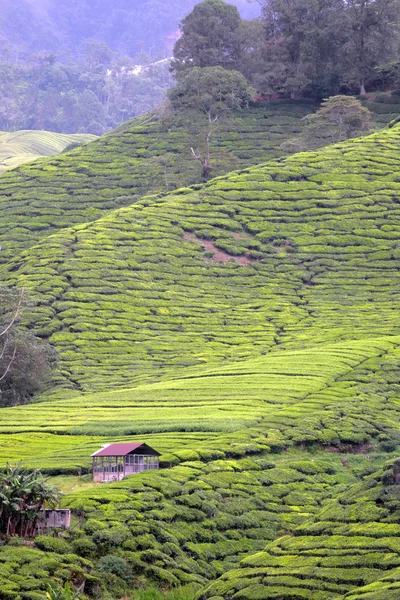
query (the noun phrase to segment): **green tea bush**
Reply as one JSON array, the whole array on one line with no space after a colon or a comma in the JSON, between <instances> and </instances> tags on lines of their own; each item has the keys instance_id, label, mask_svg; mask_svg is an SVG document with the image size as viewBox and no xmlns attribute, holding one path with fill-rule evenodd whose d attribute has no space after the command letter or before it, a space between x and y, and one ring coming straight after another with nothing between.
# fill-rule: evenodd
<instances>
[{"instance_id":1,"label":"green tea bush","mask_svg":"<svg viewBox=\"0 0 400 600\"><path fill-rule=\"evenodd\" d=\"M122 579L129 581L132 577L132 573L130 568L128 564L123 558L109 554L104 556L98 561L97 566L98 571L102 573L109 573L113 574Z\"/></svg>"},{"instance_id":2,"label":"green tea bush","mask_svg":"<svg viewBox=\"0 0 400 600\"><path fill-rule=\"evenodd\" d=\"M47 552L54 552L59 554L63 554L69 552L69 546L67 542L63 539L46 536L42 535L35 538L35 544L38 548Z\"/></svg>"}]
</instances>

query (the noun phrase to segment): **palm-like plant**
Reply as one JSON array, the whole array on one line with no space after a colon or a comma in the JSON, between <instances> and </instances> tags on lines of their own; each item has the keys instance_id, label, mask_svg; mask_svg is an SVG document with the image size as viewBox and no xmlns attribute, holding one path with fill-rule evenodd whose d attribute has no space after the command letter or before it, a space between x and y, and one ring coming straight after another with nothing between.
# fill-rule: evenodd
<instances>
[{"instance_id":1,"label":"palm-like plant","mask_svg":"<svg viewBox=\"0 0 400 600\"><path fill-rule=\"evenodd\" d=\"M46 600L76 600L79 596L79 592L74 592L71 587L69 583L65 583L64 588L55 588L50 585L46 594Z\"/></svg>"},{"instance_id":2,"label":"palm-like plant","mask_svg":"<svg viewBox=\"0 0 400 600\"><path fill-rule=\"evenodd\" d=\"M18 535L22 537L34 536L37 524L45 507L51 507L57 504L59 498L56 490L48 486L41 473L37 471L30 472L22 468L21 465L11 466L8 463L6 468L0 475L0 535Z\"/></svg>"}]
</instances>

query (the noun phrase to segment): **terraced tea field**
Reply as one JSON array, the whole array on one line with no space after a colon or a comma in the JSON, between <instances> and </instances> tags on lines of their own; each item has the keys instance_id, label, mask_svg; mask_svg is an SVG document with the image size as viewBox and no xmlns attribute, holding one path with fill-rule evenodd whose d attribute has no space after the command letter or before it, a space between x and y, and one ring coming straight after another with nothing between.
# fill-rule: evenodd
<instances>
[{"instance_id":1,"label":"terraced tea field","mask_svg":"<svg viewBox=\"0 0 400 600\"><path fill-rule=\"evenodd\" d=\"M201 149L204 138L195 127L191 129L190 124L177 118L170 120L147 115L127 123L93 143L62 155L24 166L2 175L0 184L0 265L22 248L28 247L49 234L74 224L95 220L116 208L134 203L143 195L161 193L201 181L200 168L191 153L191 146ZM315 109L315 105L305 102L276 101L267 105L259 105L231 115L213 140L213 175L219 175L238 168L275 158L284 154L281 145L289 137L300 132L303 126L302 117Z\"/></svg>"},{"instance_id":2,"label":"terraced tea field","mask_svg":"<svg viewBox=\"0 0 400 600\"><path fill-rule=\"evenodd\" d=\"M208 446L219 451L237 446L229 440L240 435L235 433L257 428L261 422L267 421L272 429L276 427L275 438L269 434L266 444L280 444L280 423L296 428L303 417L318 413L322 405L327 407L337 396L332 390L334 382L368 360L372 361L381 355L396 353L400 337L344 344L293 352L280 353L214 370L186 371L185 378L148 385L141 385L129 390L98 393L18 407L3 409L0 415L0 462L21 458L31 467L51 472L75 471L79 468L87 469L90 465L90 453L117 435L119 440L129 439L125 436L143 436L168 455L161 460L173 464L187 456L188 449L192 458L204 457L202 451L198 451L199 444L203 444L206 457ZM338 434L325 432L325 442L335 443ZM347 383L338 385L339 394L344 386L349 391L352 387ZM354 431L348 441L360 441Z\"/></svg>"},{"instance_id":3,"label":"terraced tea field","mask_svg":"<svg viewBox=\"0 0 400 600\"><path fill-rule=\"evenodd\" d=\"M45 131L37 131L25 130L12 133L4 132L0 132L0 173L8 169L13 168L25 163L34 161L39 158L50 156L61 153L69 146L74 144L81 145L95 140L97 136L86 134L61 134Z\"/></svg>"},{"instance_id":4,"label":"terraced tea field","mask_svg":"<svg viewBox=\"0 0 400 600\"><path fill-rule=\"evenodd\" d=\"M234 118L250 135L235 146L234 136L225 138L229 151L221 171L236 158L241 169L201 185L176 189L180 181L168 178L182 162L184 185L190 184L196 164L188 159L186 170L181 136L174 135L176 124L139 120L81 150L19 169L0 178L5 194L2 206L13 225L2 229L2 282L26 286L39 302L24 318L25 324L57 347L61 357L58 386L29 405L0 410L0 464L21 460L28 468L40 468L67 491L61 504L73 510L72 529L59 537L38 536L33 547L14 540L0 548L0 600L42 600L48 582L68 581L83 587L87 597L108 600L135 595L150 582L163 589L178 588L184 598L203 600L393 600L397 598L400 566L399 517L400 376L399 259L400 199L399 174L400 126L313 152L277 159L255 167L247 165L262 154L279 152L269 145L274 126L258 147L255 141L263 115L252 108L253 125L237 114ZM161 452L161 471L139 474L108 485L90 484L90 454L106 442L144 440ZM159 163L161 138L167 150L171 163ZM48 193L31 199L39 180ZM142 178L156 156L155 177ZM306 107L289 103L297 118Z\"/></svg>"},{"instance_id":5,"label":"terraced tea field","mask_svg":"<svg viewBox=\"0 0 400 600\"><path fill-rule=\"evenodd\" d=\"M25 466L40 467L51 474L79 472L88 468L92 452L106 442L139 439L138 431L147 431L145 441L162 451L162 471L133 476L115 484L89 486L87 480L63 499L63 505L86 513L84 532L52 543L53 538L39 538L38 549L25 549L17 558L11 546L0 548L4 589L24 600L37 599L44 585L43 577L36 576L39 557L47 578L79 572L79 565L94 569L88 580L88 590L98 579L96 561L111 554L121 558L136 577L143 575L161 585L192 585L206 589L198 597L229 597L243 589L239 597L247 600L280 593L283 584L294 599L309 577L311 562L315 567L302 598L341 598L350 590L387 575L386 570L398 564L397 546L387 538L396 535L396 527L382 526L382 542L367 541L376 554L365 551L360 535L374 538L380 517L384 523L387 509L373 506L374 497L385 498L380 480L367 475L380 469L400 440L398 391L400 380L399 370L400 336L321 346L300 351L287 351L217 369L187 371L185 378L108 393L91 395L1 410L0 460L23 458ZM282 559L268 559L281 544L295 543L304 544L307 557L311 546L314 563L285 544ZM127 593L130 586L119 577L109 579L102 577L103 584L117 594ZM273 565L276 572L265 591L259 561L264 561L263 569L269 574ZM338 535L350 540L346 554L337 551L334 543ZM326 548L321 558L309 539L312 535L320 548ZM375 495L358 492L373 483ZM29 587L18 587L25 574L29 574ZM366 566L354 567L354 562L365 555ZM350 520L362 525L363 529L344 525ZM207 582L223 576L207 589ZM131 436L123 427L131 426ZM357 511L350 505L357 501Z\"/></svg>"},{"instance_id":6,"label":"terraced tea field","mask_svg":"<svg viewBox=\"0 0 400 600\"><path fill-rule=\"evenodd\" d=\"M242 360L285 348L350 339L400 334L399 299L400 290L399 267L400 196L399 171L400 128L396 127L362 139L347 142L312 153L303 153L213 180L199 190L187 188L158 199L145 199L91 223L70 228L51 236L14 259L3 269L3 280L29 287L41 300L29 322L38 334L47 337L60 351L62 376L66 385L82 391L101 390L157 380L180 369ZM213 262L213 255L201 245L201 240L212 240L214 245L233 258L228 262ZM235 261L246 255L257 260L246 265ZM200 242L186 239L185 232L193 233Z\"/></svg>"}]
</instances>

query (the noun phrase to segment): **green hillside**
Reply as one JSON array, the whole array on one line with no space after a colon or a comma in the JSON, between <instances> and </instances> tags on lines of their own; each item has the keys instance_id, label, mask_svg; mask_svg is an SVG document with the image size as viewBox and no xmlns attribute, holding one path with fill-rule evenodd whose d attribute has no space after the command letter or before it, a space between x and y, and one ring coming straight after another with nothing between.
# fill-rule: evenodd
<instances>
[{"instance_id":1,"label":"green hillside","mask_svg":"<svg viewBox=\"0 0 400 600\"><path fill-rule=\"evenodd\" d=\"M41 302L31 317L31 326L60 349L62 374L72 387L85 391L121 386L178 372L183 368L234 361L285 348L400 333L400 321L397 305L399 294L399 153L400 131L398 127L364 138L347 142L312 153L304 153L219 178L198 189L187 188L158 199L143 199L131 207L121 209L93 223L67 229L47 238L10 263L4 271L5 279L29 287L37 293Z\"/></svg>"},{"instance_id":2,"label":"green hillside","mask_svg":"<svg viewBox=\"0 0 400 600\"><path fill-rule=\"evenodd\" d=\"M150 116L146 115L125 124L115 131L86 146L59 156L24 166L2 175L0 181L0 262L5 262L20 249L29 246L50 233L74 224L95 220L116 208L134 203L143 195L158 193L199 182L201 170L191 153L191 146L201 149L205 138L189 123L179 118ZM275 158L284 154L280 146L286 140L301 131L303 124L301 118L313 110L315 106L306 101L277 101L256 106L231 115L224 123L214 141L214 175L219 175L231 170Z\"/></svg>"},{"instance_id":3,"label":"green hillside","mask_svg":"<svg viewBox=\"0 0 400 600\"><path fill-rule=\"evenodd\" d=\"M285 535L268 545L264 551L242 560L240 570L229 572L208 588L202 598L221 597L225 598L258 599L283 598L287 599L314 598L326 600L342 598L346 600L394 600L400 596L399 511L400 507L398 489L394 484L392 466L388 465L384 470L351 487L337 499L331 501L313 518L296 528L293 535Z\"/></svg>"},{"instance_id":4,"label":"green hillside","mask_svg":"<svg viewBox=\"0 0 400 600\"><path fill-rule=\"evenodd\" d=\"M3 589L15 600L36 600L49 578L86 578L88 595L92 596L100 580L114 599L140 585L142 575L162 586L194 585L190 598L199 590L199 597L280 598L284 587L291 598L344 600L345 593L366 584L393 576L399 563L397 489L390 477L376 474L400 440L398 392L400 337L320 346L300 351L284 352L187 377L124 391L1 410L1 462L22 457L25 464L55 474L89 467L90 454L106 442L125 439L127 421L135 432L160 431L144 438L162 451L161 471L132 476L118 483L90 486L88 478L74 478L77 489L65 497L62 504L85 514L84 531L77 531L77 520L71 538L38 537L37 548L5 546L0 548ZM134 579L98 572L102 560L109 555L120 557ZM206 585L225 573L222 579Z\"/></svg>"},{"instance_id":5,"label":"green hillside","mask_svg":"<svg viewBox=\"0 0 400 600\"><path fill-rule=\"evenodd\" d=\"M69 146L73 144L83 144L95 140L96 136L85 134L61 134L45 131L30 131L26 130L12 133L6 132L0 132L0 173L7 169L16 167L21 164L33 161L39 158L50 156L61 153Z\"/></svg>"},{"instance_id":6,"label":"green hillside","mask_svg":"<svg viewBox=\"0 0 400 600\"><path fill-rule=\"evenodd\" d=\"M67 197L38 230L32 217L24 239L19 227L13 229L17 244L4 229L2 282L26 286L39 303L25 318L25 324L56 346L60 353L59 387L30 405L0 410L0 464L22 460L25 467L39 468L66 492L61 504L74 510L72 529L59 537L39 536L34 546L14 540L0 547L1 600L42 600L48 581L70 581L95 600L111 600L132 596L141 600L141 588L151 582L163 589L177 588L182 600L395 600L400 565L399 520L400 488L392 470L400 448L399 196L400 126L394 126L371 136L241 169L208 182L162 194L162 171L150 194L114 211L116 194L112 177L94 178L92 164L85 174L89 200L77 209L80 200L75 191L82 182L78 164L85 152L109 155L124 168L134 158L114 152L120 142L134 139L131 126L66 155L29 166L3 176L0 181L18 181L15 209L21 214L35 205L21 191L34 168L51 189L69 189L73 227L64 227ZM91 453L107 442L143 440L161 451L161 470L132 476L114 484L93 484L89 476ZM94 197L109 197L93 222L85 222ZM142 186L138 170L130 185ZM146 156L140 166L146 170L152 157ZM255 143L249 163L260 154ZM169 599L162 591L155 600Z\"/></svg>"}]
</instances>

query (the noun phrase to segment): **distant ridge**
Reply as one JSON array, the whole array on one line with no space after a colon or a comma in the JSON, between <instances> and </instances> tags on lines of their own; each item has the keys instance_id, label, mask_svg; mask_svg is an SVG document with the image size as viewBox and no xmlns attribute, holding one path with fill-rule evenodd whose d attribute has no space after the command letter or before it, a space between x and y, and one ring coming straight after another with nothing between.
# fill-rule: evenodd
<instances>
[{"instance_id":1,"label":"distant ridge","mask_svg":"<svg viewBox=\"0 0 400 600\"><path fill-rule=\"evenodd\" d=\"M97 136L86 134L62 134L46 131L22 130L13 133L5 132L0 132L0 173L6 170L37 159L61 153L69 146L74 145L80 145L97 139Z\"/></svg>"}]
</instances>

